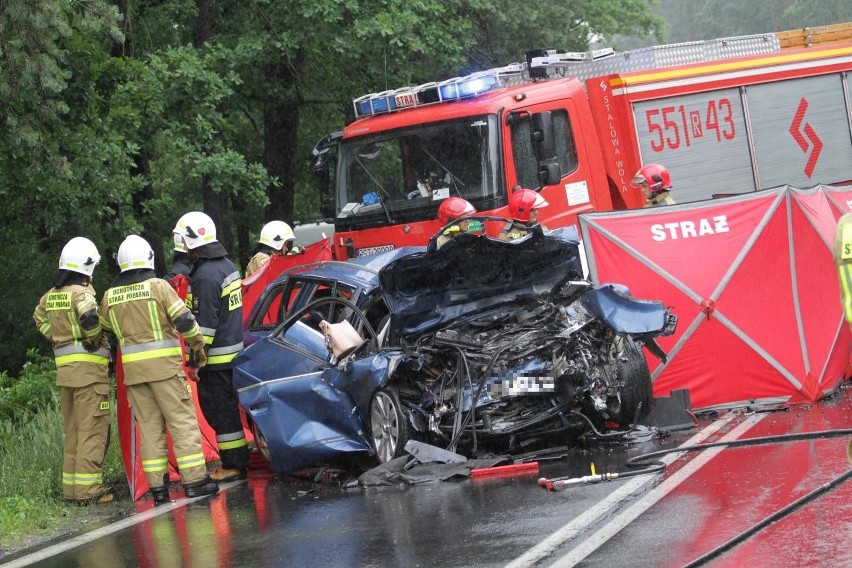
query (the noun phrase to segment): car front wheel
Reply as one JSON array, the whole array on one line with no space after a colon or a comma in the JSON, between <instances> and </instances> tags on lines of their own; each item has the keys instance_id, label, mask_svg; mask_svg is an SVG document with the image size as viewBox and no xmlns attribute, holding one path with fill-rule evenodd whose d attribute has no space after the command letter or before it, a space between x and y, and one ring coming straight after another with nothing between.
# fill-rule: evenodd
<instances>
[{"instance_id":1,"label":"car front wheel","mask_svg":"<svg viewBox=\"0 0 852 568\"><path fill-rule=\"evenodd\" d=\"M623 356L617 363L618 378L624 385L621 392L621 402L619 411L614 418L621 428L628 428L637 420L647 416L651 410L653 402L653 386L648 366L640 347L638 347L632 339L627 338Z\"/></svg>"},{"instance_id":2,"label":"car front wheel","mask_svg":"<svg viewBox=\"0 0 852 568\"><path fill-rule=\"evenodd\" d=\"M370 406L370 417L371 439L379 462L384 463L402 455L404 451L404 447L410 436L409 425L403 412L399 397L395 389L386 387L377 391L372 398Z\"/></svg>"},{"instance_id":3,"label":"car front wheel","mask_svg":"<svg viewBox=\"0 0 852 568\"><path fill-rule=\"evenodd\" d=\"M251 429L255 442L257 448L260 453L267 462L267 463L271 463L271 458L267 440L256 423L252 420Z\"/></svg>"}]
</instances>

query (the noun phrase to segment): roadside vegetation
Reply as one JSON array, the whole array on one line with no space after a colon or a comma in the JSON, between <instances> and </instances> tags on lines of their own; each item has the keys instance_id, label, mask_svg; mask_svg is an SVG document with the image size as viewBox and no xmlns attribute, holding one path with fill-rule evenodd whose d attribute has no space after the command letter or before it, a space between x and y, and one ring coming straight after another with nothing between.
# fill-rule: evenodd
<instances>
[{"instance_id":1,"label":"roadside vegetation","mask_svg":"<svg viewBox=\"0 0 852 568\"><path fill-rule=\"evenodd\" d=\"M0 555L29 545L36 540L79 528L94 520L90 508L66 502L62 498L61 477L63 453L63 422L59 407L59 391L55 384L55 367L52 359L31 350L27 356L27 362L18 377L13 378L6 372L0 373ZM110 513L126 506L127 492L116 428L112 428L110 445L105 462L104 474L106 483L117 489L116 496L123 498L124 504L100 506L100 513Z\"/></svg>"},{"instance_id":2,"label":"roadside vegetation","mask_svg":"<svg viewBox=\"0 0 852 568\"><path fill-rule=\"evenodd\" d=\"M192 208L207 211L221 228L218 236L239 266L245 266L262 225L270 220L312 222L322 217L308 158L318 138L352 121L352 99L366 93L449 78L521 60L525 50L550 46L566 51L585 51L592 40L625 49L638 40L648 44L790 29L852 20L852 4L835 0L612 0L521 3L510 0L425 0L273 2L266 0L91 0L67 2L52 0L7 0L0 3L0 196L2 200L0 254L19 285L5 287L0 335L0 554L25 538L79 525L111 507L76 507L61 499L62 425L52 357L30 320L33 309L50 284L61 248L73 236L86 236L97 244L103 260L94 273L94 288L102 293L118 269L111 256L127 233L142 234L154 248L157 272L163 275L172 251L171 229L179 216ZM115 427L105 467L106 482L126 489Z\"/></svg>"}]
</instances>

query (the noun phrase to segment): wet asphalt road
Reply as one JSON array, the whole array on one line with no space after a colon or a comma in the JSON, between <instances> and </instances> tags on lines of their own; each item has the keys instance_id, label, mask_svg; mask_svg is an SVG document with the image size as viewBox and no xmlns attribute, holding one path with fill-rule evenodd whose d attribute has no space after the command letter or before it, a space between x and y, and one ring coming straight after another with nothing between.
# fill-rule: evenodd
<instances>
[{"instance_id":1,"label":"wet asphalt road","mask_svg":"<svg viewBox=\"0 0 852 568\"><path fill-rule=\"evenodd\" d=\"M852 396L844 390L837 397L820 403L767 413L725 413L714 420L703 419L693 428L667 437L628 444L608 442L592 450L571 450L566 458L540 464L540 474L480 480L469 479L415 486L344 490L336 480L320 483L273 475L262 469L251 470L248 482L231 483L215 498L183 499L156 509L140 501L137 513L117 523L5 561L10 566L266 567L271 566L607 566L685 566L802 496L850 471L845 450L847 439L839 437L724 450L715 449L664 458L672 462L663 474L639 476L552 492L539 487L537 477L589 475L592 462L598 472L629 470L623 465L627 457L682 444L852 427ZM845 482L703 565L712 566L852 566L852 483Z\"/></svg>"}]
</instances>

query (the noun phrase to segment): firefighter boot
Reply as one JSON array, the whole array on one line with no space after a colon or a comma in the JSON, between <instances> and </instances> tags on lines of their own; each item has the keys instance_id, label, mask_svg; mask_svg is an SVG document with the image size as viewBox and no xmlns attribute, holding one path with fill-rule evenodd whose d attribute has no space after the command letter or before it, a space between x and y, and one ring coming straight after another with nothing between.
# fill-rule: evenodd
<instances>
[{"instance_id":1,"label":"firefighter boot","mask_svg":"<svg viewBox=\"0 0 852 568\"><path fill-rule=\"evenodd\" d=\"M156 506L170 502L169 493L169 475L167 472L163 477L163 486L151 487L149 489L154 501L155 506Z\"/></svg>"},{"instance_id":2,"label":"firefighter boot","mask_svg":"<svg viewBox=\"0 0 852 568\"><path fill-rule=\"evenodd\" d=\"M94 499L94 504L104 504L111 503L114 499L114 495L109 492L105 492L100 495Z\"/></svg>"},{"instance_id":3,"label":"firefighter boot","mask_svg":"<svg viewBox=\"0 0 852 568\"><path fill-rule=\"evenodd\" d=\"M216 482L224 482L236 480L244 480L247 476L247 468L220 468L210 474L211 479Z\"/></svg>"},{"instance_id":4,"label":"firefighter boot","mask_svg":"<svg viewBox=\"0 0 852 568\"><path fill-rule=\"evenodd\" d=\"M212 495L218 493L219 489L218 485L208 477L206 477L194 482L184 484L184 491L187 498L197 497L207 495Z\"/></svg>"},{"instance_id":5,"label":"firefighter boot","mask_svg":"<svg viewBox=\"0 0 852 568\"><path fill-rule=\"evenodd\" d=\"M153 498L155 506L158 505L164 504L169 502L169 493L167 487L152 487L149 489Z\"/></svg>"}]
</instances>

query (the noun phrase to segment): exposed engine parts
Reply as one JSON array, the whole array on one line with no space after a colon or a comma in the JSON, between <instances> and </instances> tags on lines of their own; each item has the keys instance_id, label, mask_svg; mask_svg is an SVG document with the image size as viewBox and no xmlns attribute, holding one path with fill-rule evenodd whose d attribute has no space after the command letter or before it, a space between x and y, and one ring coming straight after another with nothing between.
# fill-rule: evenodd
<instances>
[{"instance_id":1,"label":"exposed engine parts","mask_svg":"<svg viewBox=\"0 0 852 568\"><path fill-rule=\"evenodd\" d=\"M643 340L628 333L619 334L590 308L607 299L596 297L592 303L583 299L598 292L589 283L570 292L529 299L525 302L465 319L451 327L421 336L406 351L418 362L402 369L397 378L401 397L413 424L421 433L440 437L451 451L461 442L474 445L487 440L501 439L519 448L552 435L579 436L586 432L600 432L613 428L626 428L638 418L639 412L647 413L652 399L650 374L640 347Z\"/></svg>"}]
</instances>

